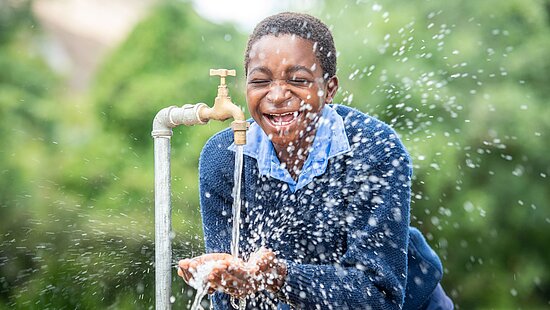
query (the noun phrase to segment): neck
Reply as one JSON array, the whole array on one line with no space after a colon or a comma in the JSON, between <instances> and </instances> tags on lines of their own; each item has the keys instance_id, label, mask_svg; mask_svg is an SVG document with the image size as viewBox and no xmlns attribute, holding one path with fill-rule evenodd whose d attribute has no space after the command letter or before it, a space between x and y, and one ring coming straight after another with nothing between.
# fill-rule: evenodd
<instances>
[{"instance_id":1,"label":"neck","mask_svg":"<svg viewBox=\"0 0 550 310\"><path fill-rule=\"evenodd\" d=\"M293 179L297 180L305 162L308 156L309 152L314 140L317 128L310 131L307 136L303 137L299 140L287 145L274 145L275 150L281 164L283 164Z\"/></svg>"}]
</instances>

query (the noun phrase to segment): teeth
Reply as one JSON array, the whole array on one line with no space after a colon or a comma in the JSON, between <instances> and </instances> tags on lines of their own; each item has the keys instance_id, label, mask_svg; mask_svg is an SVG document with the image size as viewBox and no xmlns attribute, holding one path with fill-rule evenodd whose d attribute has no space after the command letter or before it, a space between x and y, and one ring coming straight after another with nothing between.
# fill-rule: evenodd
<instances>
[{"instance_id":1,"label":"teeth","mask_svg":"<svg viewBox=\"0 0 550 310\"><path fill-rule=\"evenodd\" d=\"M294 114L298 112L287 112L289 113L277 114L269 114L270 116L275 117L281 117Z\"/></svg>"},{"instance_id":2,"label":"teeth","mask_svg":"<svg viewBox=\"0 0 550 310\"><path fill-rule=\"evenodd\" d=\"M299 112L295 111L297 112L290 112L278 114L267 114L269 115L271 120L275 125L279 126L283 126L291 124L295 119L298 116ZM283 120L285 117L288 118L288 116L292 116L292 118L287 120Z\"/></svg>"}]
</instances>

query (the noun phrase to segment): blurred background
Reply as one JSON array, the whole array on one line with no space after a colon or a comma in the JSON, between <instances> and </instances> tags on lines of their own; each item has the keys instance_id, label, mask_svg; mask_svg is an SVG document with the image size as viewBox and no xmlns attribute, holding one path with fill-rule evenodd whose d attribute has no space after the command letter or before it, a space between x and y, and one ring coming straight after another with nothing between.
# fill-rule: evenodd
<instances>
[{"instance_id":1,"label":"blurred background","mask_svg":"<svg viewBox=\"0 0 550 310\"><path fill-rule=\"evenodd\" d=\"M444 262L443 285L460 309L546 309L550 307L550 79L550 0L379 1L221 1L113 0L0 0L0 309L151 309L154 305L154 180L151 123L156 112L165 106L199 102L213 103L219 78L208 76L209 68L236 68L239 76L229 80L231 97L245 107L243 57L247 37L255 23L267 15L286 10L306 12L321 18L332 28L338 52L340 90L336 102L349 105L382 119L397 130L413 158L415 171L411 223L422 230ZM198 202L197 166L200 150L210 136L229 124L212 123L205 126L176 129L172 142L174 260L204 253ZM173 284L174 309L186 309L194 293L174 273Z\"/></svg>"}]
</instances>

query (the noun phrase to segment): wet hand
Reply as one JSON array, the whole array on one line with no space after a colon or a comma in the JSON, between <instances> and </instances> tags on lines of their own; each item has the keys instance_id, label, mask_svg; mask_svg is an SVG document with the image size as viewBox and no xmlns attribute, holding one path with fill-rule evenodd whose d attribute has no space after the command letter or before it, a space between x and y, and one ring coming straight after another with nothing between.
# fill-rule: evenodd
<instances>
[{"instance_id":1,"label":"wet hand","mask_svg":"<svg viewBox=\"0 0 550 310\"><path fill-rule=\"evenodd\" d=\"M225 268L218 268L210 273L208 280L212 288L222 291L238 298L242 298L262 290L267 290L273 292L278 291L283 284L287 274L286 266L283 262L277 259L274 252L264 248L263 248L252 254L247 263L239 259L228 260Z\"/></svg>"},{"instance_id":2,"label":"wet hand","mask_svg":"<svg viewBox=\"0 0 550 310\"><path fill-rule=\"evenodd\" d=\"M258 284L260 289L265 289L271 292L276 292L283 286L287 273L287 266L283 261L278 259L273 251L265 248L260 248L258 251L252 254L247 264L251 270L255 271L254 277Z\"/></svg>"},{"instance_id":3,"label":"wet hand","mask_svg":"<svg viewBox=\"0 0 550 310\"><path fill-rule=\"evenodd\" d=\"M207 263L213 263L214 265L211 272L217 273L221 270L225 270L230 263L228 262L233 260L233 258L230 254L224 253L212 253L210 254L206 254L193 258L180 260L178 264L178 275L184 279L187 284L191 285L190 281L193 281L193 275L198 269L198 267ZM209 283L209 289L208 293L211 294L215 291L214 286ZM208 277L205 278L208 280Z\"/></svg>"}]
</instances>

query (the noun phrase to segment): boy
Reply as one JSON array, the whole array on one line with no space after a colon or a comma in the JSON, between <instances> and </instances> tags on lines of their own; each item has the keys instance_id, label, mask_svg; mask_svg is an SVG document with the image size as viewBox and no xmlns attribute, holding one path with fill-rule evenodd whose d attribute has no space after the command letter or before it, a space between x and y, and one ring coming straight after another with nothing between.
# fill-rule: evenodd
<instances>
[{"instance_id":1,"label":"boy","mask_svg":"<svg viewBox=\"0 0 550 310\"><path fill-rule=\"evenodd\" d=\"M250 37L245 55L245 70L247 77L247 102L253 121L247 134L242 192L243 202L240 247L243 259L229 256L231 239L231 217L234 157L231 132L227 129L213 136L205 146L200 159L200 181L201 209L207 255L180 261L178 273L187 281L192 277L191 271L207 261L216 261L216 266L208 276L208 285L216 308L230 309L229 297L246 298L249 308L308 309L452 309L452 303L439 284L442 274L441 262L425 241L418 230L409 227L411 167L410 158L394 131L382 122L346 106L330 105L338 88L336 73L336 53L331 33L321 21L307 14L282 13L267 18L258 24Z\"/></svg>"}]
</instances>

